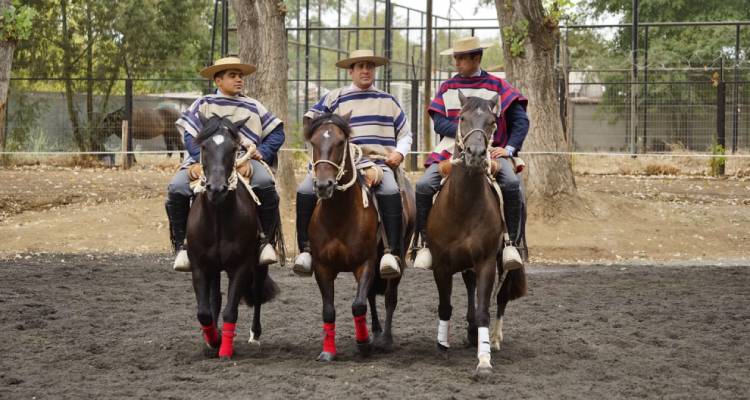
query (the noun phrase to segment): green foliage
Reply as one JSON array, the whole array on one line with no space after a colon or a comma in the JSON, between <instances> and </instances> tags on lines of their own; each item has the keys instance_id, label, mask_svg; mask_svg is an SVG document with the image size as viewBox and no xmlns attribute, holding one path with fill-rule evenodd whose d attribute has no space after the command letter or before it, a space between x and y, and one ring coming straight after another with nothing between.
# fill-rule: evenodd
<instances>
[{"instance_id":1,"label":"green foliage","mask_svg":"<svg viewBox=\"0 0 750 400\"><path fill-rule=\"evenodd\" d=\"M516 57L523 57L525 51L524 48L525 41L528 37L528 28L529 24L528 20L520 19L510 26L502 27L503 37L509 44L511 56Z\"/></svg>"},{"instance_id":2,"label":"green foliage","mask_svg":"<svg viewBox=\"0 0 750 400\"><path fill-rule=\"evenodd\" d=\"M710 171L712 176L719 176L724 169L726 164L727 158L722 155L726 155L726 150L724 146L717 144L715 144L710 148L711 154L718 155L717 157L710 157L709 163Z\"/></svg>"},{"instance_id":3,"label":"green foliage","mask_svg":"<svg viewBox=\"0 0 750 400\"><path fill-rule=\"evenodd\" d=\"M26 40L32 32L34 20L37 14L34 8L24 5L20 5L18 1L14 1L8 8L4 9L0 15L0 40L5 41L13 41Z\"/></svg>"}]
</instances>

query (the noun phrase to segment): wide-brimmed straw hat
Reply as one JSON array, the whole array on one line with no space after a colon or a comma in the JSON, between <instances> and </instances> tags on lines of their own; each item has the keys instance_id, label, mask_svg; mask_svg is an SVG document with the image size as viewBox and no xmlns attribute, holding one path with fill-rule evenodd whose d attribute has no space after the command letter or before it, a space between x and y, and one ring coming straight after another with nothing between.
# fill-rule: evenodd
<instances>
[{"instance_id":1,"label":"wide-brimmed straw hat","mask_svg":"<svg viewBox=\"0 0 750 400\"><path fill-rule=\"evenodd\" d=\"M440 55L454 55L467 54L477 52L493 46L493 43L480 43L479 37L469 37L465 38L459 39L453 42L453 47L440 52Z\"/></svg>"},{"instance_id":2,"label":"wide-brimmed straw hat","mask_svg":"<svg viewBox=\"0 0 750 400\"><path fill-rule=\"evenodd\" d=\"M376 67L384 65L388 63L388 59L384 57L375 55L373 50L367 49L359 49L352 51L349 55L349 57L338 61L335 65L340 68L348 69L354 64L361 62L370 62L374 63Z\"/></svg>"},{"instance_id":3,"label":"wide-brimmed straw hat","mask_svg":"<svg viewBox=\"0 0 750 400\"><path fill-rule=\"evenodd\" d=\"M218 72L231 69L235 69L240 71L245 75L251 74L257 70L256 66L248 64L242 63L238 57L234 56L228 56L230 57L221 58L215 61L213 65L204 68L198 73L203 77L209 79L213 79L214 75Z\"/></svg>"}]
</instances>

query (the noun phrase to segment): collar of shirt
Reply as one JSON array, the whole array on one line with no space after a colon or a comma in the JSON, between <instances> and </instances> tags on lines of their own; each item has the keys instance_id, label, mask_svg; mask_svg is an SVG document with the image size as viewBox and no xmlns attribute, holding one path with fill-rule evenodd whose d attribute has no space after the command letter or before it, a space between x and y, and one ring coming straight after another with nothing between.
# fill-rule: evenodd
<instances>
[{"instance_id":1,"label":"collar of shirt","mask_svg":"<svg viewBox=\"0 0 750 400\"><path fill-rule=\"evenodd\" d=\"M215 94L222 97L232 98L236 99L237 98L245 97L242 93L235 95L228 95L224 93L219 89L217 87Z\"/></svg>"},{"instance_id":2,"label":"collar of shirt","mask_svg":"<svg viewBox=\"0 0 750 400\"><path fill-rule=\"evenodd\" d=\"M360 92L368 91L372 91L376 90L374 84L365 89L361 89L353 83L344 90L343 91L344 94L349 93L361 91Z\"/></svg>"}]
</instances>

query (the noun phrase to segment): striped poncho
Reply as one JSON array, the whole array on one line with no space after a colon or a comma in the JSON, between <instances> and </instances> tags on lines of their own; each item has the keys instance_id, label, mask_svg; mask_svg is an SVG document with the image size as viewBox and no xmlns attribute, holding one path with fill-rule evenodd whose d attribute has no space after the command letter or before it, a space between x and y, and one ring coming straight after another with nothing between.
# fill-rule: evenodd
<instances>
[{"instance_id":1,"label":"striped poncho","mask_svg":"<svg viewBox=\"0 0 750 400\"><path fill-rule=\"evenodd\" d=\"M243 95L229 96L219 93L202 96L198 99L186 110L176 122L177 127L184 135L185 144L192 161L198 161L191 150L191 144L203 127L199 117L198 112L209 118L214 114L228 118L231 122L237 122L249 117L247 121L239 130L243 144L256 144L264 159L270 163L284 140L283 130L281 129L282 121L271 113L257 100Z\"/></svg>"},{"instance_id":2,"label":"striped poncho","mask_svg":"<svg viewBox=\"0 0 750 400\"><path fill-rule=\"evenodd\" d=\"M506 111L517 100L525 109L528 102L517 89L504 80L482 70L477 76L463 77L458 74L444 82L437 92L428 110L431 115L437 114L447 118L458 125L461 106L458 93L459 88L465 97L478 97L489 100L496 95L500 95L501 105L497 121L497 130L494 134L492 145L496 147L505 147L508 143L509 138L508 125L505 115ZM453 137L444 136L425 162L425 166L450 158L455 141Z\"/></svg>"},{"instance_id":3,"label":"striped poncho","mask_svg":"<svg viewBox=\"0 0 750 400\"><path fill-rule=\"evenodd\" d=\"M411 143L411 135L405 114L395 97L372 86L364 91L353 86L349 86L333 90L324 96L306 113L305 117L314 118L325 113L332 113L343 116L351 112L350 126L352 130L350 141L362 148L364 158L374 158L375 163L381 163L380 156L385 157L395 150L405 155L409 152Z\"/></svg>"}]
</instances>

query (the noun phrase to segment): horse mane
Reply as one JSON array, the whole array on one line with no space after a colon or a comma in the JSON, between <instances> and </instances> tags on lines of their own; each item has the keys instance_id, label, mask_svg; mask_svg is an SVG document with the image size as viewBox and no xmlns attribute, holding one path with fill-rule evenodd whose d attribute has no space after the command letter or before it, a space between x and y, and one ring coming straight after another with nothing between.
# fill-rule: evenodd
<instances>
[{"instance_id":1,"label":"horse mane","mask_svg":"<svg viewBox=\"0 0 750 400\"><path fill-rule=\"evenodd\" d=\"M305 140L309 141L313 133L321 126L327 123L331 123L338 127L344 134L346 138L349 138L351 134L351 129L348 122L342 117L336 114L330 113L325 113L315 118L305 127L304 134Z\"/></svg>"},{"instance_id":2,"label":"horse mane","mask_svg":"<svg viewBox=\"0 0 750 400\"><path fill-rule=\"evenodd\" d=\"M197 144L200 145L206 140L215 134L216 134L220 127L226 122L229 126L228 130L233 140L238 141L239 139L239 135L236 129L233 124L229 120L224 117L215 114L204 122L202 128L198 134L195 139Z\"/></svg>"}]
</instances>

